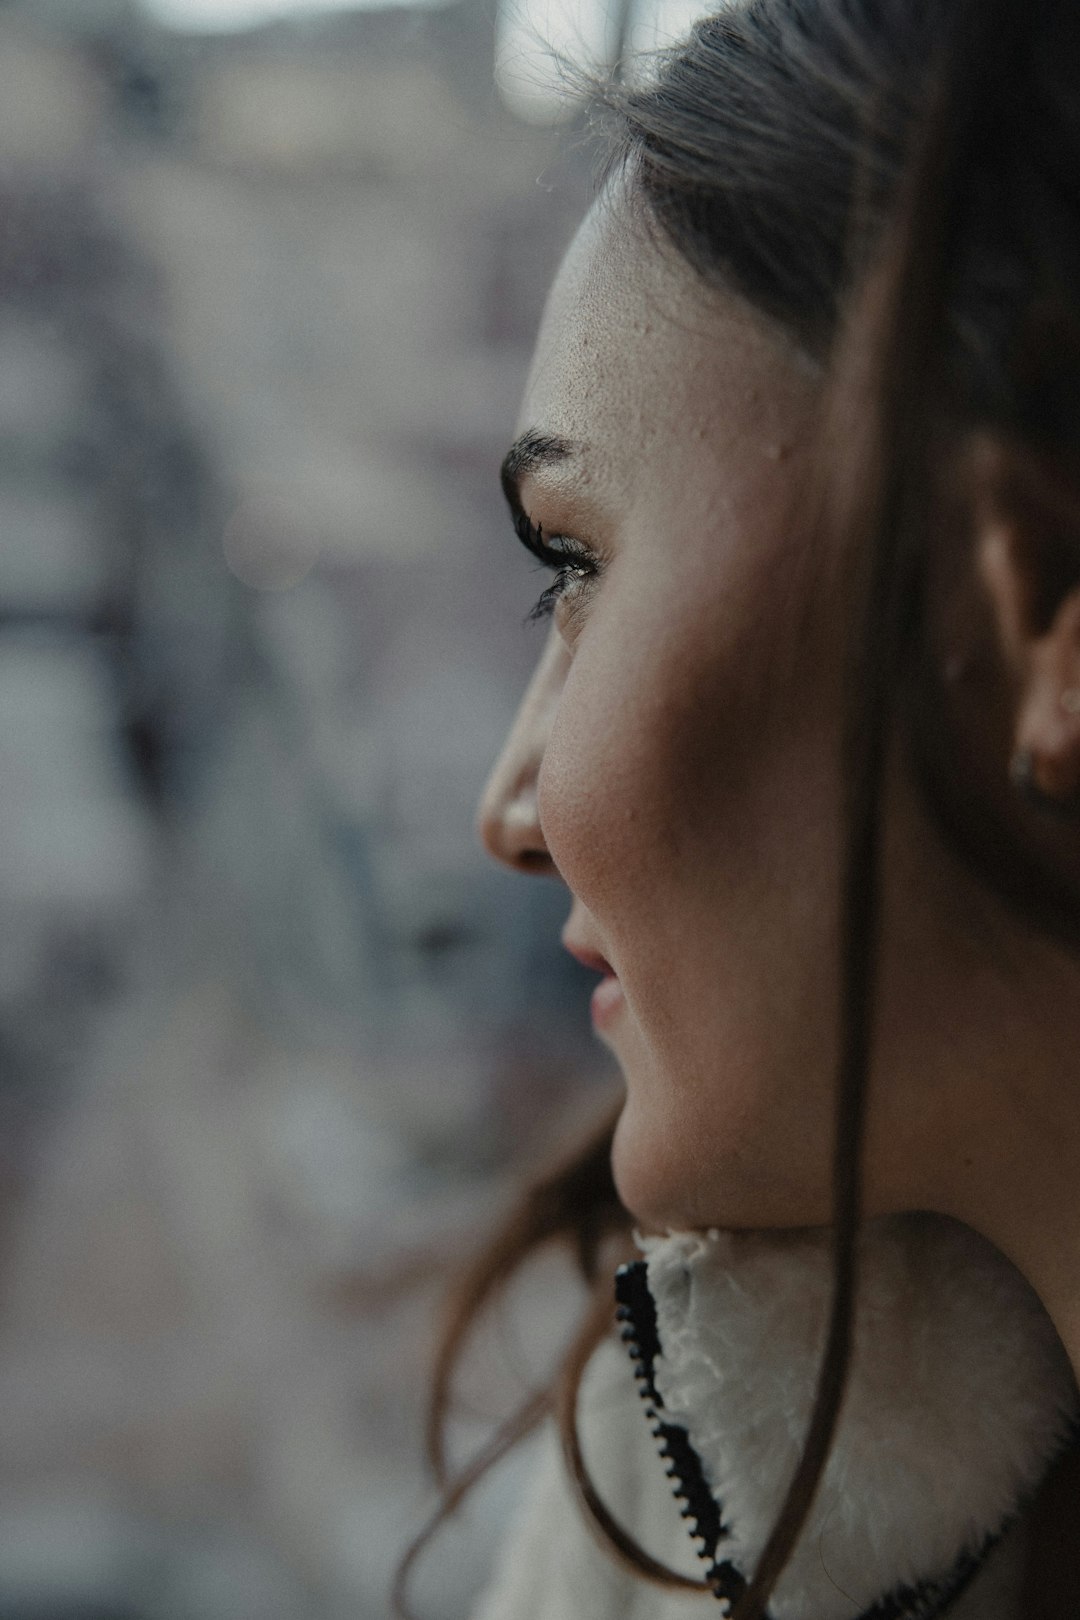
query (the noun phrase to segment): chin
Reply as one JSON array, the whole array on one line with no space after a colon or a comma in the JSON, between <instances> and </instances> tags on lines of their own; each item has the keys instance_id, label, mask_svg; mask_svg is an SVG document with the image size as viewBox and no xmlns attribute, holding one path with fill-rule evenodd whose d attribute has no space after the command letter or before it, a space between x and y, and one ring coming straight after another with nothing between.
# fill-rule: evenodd
<instances>
[{"instance_id":1,"label":"chin","mask_svg":"<svg viewBox=\"0 0 1080 1620\"><path fill-rule=\"evenodd\" d=\"M821 1175L808 1182L808 1155L798 1142L790 1162L786 1164L777 1128L728 1119L665 1118L642 1106L631 1091L615 1128L612 1151L612 1173L619 1199L643 1231L662 1233L677 1230L790 1228L828 1224L829 1218L828 1168L832 1144L823 1143ZM752 1150L764 1145L771 1149L766 1155Z\"/></svg>"},{"instance_id":2,"label":"chin","mask_svg":"<svg viewBox=\"0 0 1080 1620\"><path fill-rule=\"evenodd\" d=\"M693 1163L680 1133L654 1119L629 1097L625 1105L615 1128L612 1151L612 1173L619 1200L644 1231L662 1232L723 1224L716 1214L706 1218L704 1210L715 1204L698 1184L703 1166Z\"/></svg>"}]
</instances>

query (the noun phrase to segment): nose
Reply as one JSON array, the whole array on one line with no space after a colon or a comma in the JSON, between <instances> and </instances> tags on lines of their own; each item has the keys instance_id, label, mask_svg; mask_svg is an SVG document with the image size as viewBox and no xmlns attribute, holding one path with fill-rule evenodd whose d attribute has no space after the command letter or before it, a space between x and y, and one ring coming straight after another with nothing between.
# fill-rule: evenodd
<instances>
[{"instance_id":1,"label":"nose","mask_svg":"<svg viewBox=\"0 0 1080 1620\"><path fill-rule=\"evenodd\" d=\"M553 627L482 795L477 820L480 838L489 855L516 871L555 875L556 868L547 847L539 820L537 789L540 767L570 658L564 642Z\"/></svg>"}]
</instances>

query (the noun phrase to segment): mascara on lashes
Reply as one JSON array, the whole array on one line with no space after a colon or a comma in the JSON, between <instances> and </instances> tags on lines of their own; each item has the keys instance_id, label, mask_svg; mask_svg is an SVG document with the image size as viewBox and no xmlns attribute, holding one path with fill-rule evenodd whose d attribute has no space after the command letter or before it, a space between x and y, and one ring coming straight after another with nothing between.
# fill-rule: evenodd
<instances>
[{"instance_id":1,"label":"mascara on lashes","mask_svg":"<svg viewBox=\"0 0 1080 1620\"><path fill-rule=\"evenodd\" d=\"M543 567L554 571L555 577L526 616L526 623L545 619L553 613L558 601L574 581L594 576L596 569L595 560L583 545L565 536L556 536L557 546L544 540L542 525L532 523L520 507L514 514L514 529L518 539Z\"/></svg>"}]
</instances>

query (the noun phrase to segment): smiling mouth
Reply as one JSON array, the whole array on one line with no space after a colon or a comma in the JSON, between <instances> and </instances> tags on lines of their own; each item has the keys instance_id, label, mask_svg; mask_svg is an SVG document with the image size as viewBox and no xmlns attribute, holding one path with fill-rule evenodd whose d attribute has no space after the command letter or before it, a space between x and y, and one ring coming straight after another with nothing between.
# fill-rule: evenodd
<instances>
[{"instance_id":1,"label":"smiling mouth","mask_svg":"<svg viewBox=\"0 0 1080 1620\"><path fill-rule=\"evenodd\" d=\"M562 942L566 950L585 967L602 975L601 980L592 993L590 1009L593 1026L599 1032L607 1028L625 1004L621 984L610 963L597 951L568 937L568 933L564 931Z\"/></svg>"},{"instance_id":2,"label":"smiling mouth","mask_svg":"<svg viewBox=\"0 0 1080 1620\"><path fill-rule=\"evenodd\" d=\"M594 989L590 1003L591 1018L595 1029L601 1031L607 1028L625 1005L622 988L618 979L614 974L609 972Z\"/></svg>"},{"instance_id":3,"label":"smiling mouth","mask_svg":"<svg viewBox=\"0 0 1080 1620\"><path fill-rule=\"evenodd\" d=\"M600 973L606 977L616 977L613 969L604 957L597 952L587 947L573 942L564 934L562 942L566 950L586 968Z\"/></svg>"}]
</instances>

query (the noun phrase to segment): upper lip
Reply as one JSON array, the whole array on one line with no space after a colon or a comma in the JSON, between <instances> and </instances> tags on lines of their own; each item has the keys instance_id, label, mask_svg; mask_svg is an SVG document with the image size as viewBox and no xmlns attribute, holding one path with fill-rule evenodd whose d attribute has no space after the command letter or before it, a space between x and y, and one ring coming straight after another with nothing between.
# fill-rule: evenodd
<instances>
[{"instance_id":1,"label":"upper lip","mask_svg":"<svg viewBox=\"0 0 1080 1620\"><path fill-rule=\"evenodd\" d=\"M587 946L572 939L565 931L562 936L562 944L567 951L586 967L607 976L615 976L613 968L601 954Z\"/></svg>"}]
</instances>

